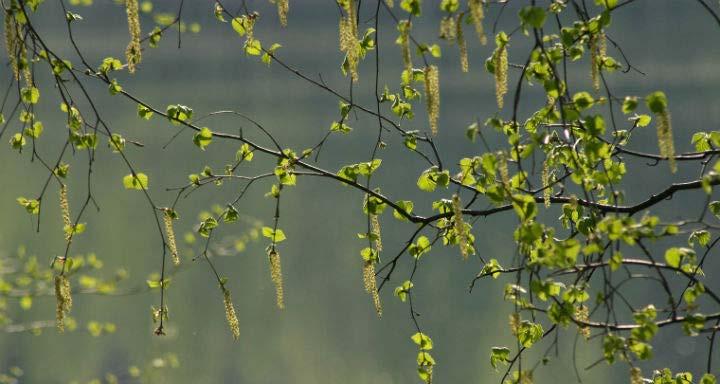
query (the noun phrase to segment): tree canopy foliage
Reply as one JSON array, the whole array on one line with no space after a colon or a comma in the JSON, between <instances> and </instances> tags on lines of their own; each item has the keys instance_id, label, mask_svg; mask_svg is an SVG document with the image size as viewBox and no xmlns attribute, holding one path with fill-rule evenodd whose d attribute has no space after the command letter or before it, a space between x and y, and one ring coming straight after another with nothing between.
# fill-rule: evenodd
<instances>
[{"instance_id":1,"label":"tree canopy foliage","mask_svg":"<svg viewBox=\"0 0 720 384\"><path fill-rule=\"evenodd\" d=\"M158 273L146 282L157 295L157 304L148 317L159 337L164 336L173 302L166 297L174 273L191 259L205 262L225 309L229 334L242 343L243 323L230 295L233 284L214 263L216 232L242 219L242 200L249 194L263 194L275 204L262 223L253 220L249 230L238 235L242 244L257 236L265 243L268 268L278 310L286 307L281 252L303 236L283 231L283 199L297 184L326 179L355 191L367 225L348 229L365 242L355 257L369 301L380 318L386 305L407 305L410 322L407 341L417 345L417 375L422 382L442 382L442 358L433 353L434 340L423 328L414 287L433 283L414 278L428 257L440 246L457 249L458 261L477 274L468 284L471 292L480 284L504 284L504 299L513 305L507 326L515 341L512 345L488 346L488 364L501 372L503 382L529 384L558 347L558 333L573 334L581 348L597 348L598 363L626 364L630 383L716 383L715 342L720 325L720 297L704 265L720 240L720 201L713 201L714 187L720 183L720 131L673 131L673 95L654 88L639 94L617 94L608 79L637 71L612 28L613 17L640 0L441 0L336 0L337 24L321 26L323 33L336 34L342 58L337 67L347 81L345 88L332 87L321 76L299 68L282 56L284 47L264 31L292 26L294 7L304 7L301 1L274 0L278 15L262 14L248 1L217 0L209 10L257 66L276 66L336 100L326 107L338 116L311 148L297 148L280 141L274 128L249 111L218 110L201 115L186 104L153 105L123 83L145 69L145 61L159 44L181 44L183 33L202 33L200 24L183 20L183 0L178 1L176 13L155 12L150 1L118 0L127 13L128 42L124 57L88 58L72 34L92 0L58 0L65 15L53 22L63 25L74 52L61 55L38 26L34 15L46 5L43 0L2 0L8 64L13 79L3 96L0 135L10 141L7 149L47 170L37 189L16 200L35 221L38 231L62 230L66 244L47 266L35 259L22 259L25 268L0 277L1 298L30 306L35 295L50 294L56 296L56 321L17 325L2 305L0 315L6 331L34 330L53 325L60 332L77 327L72 314L74 294L114 292L126 275L106 276L96 256L72 257L73 248L93 221L107 218L92 213L96 205L93 172L97 156L114 156L124 173L116 187L145 197L147 214L156 223ZM106 88L110 96L137 105L137 120L164 119L176 132L174 138L191 141L199 151L212 152L219 141L235 143L222 170L198 163L198 172L182 176L182 185L158 185L127 148L145 149L139 140L123 137L98 105L97 83ZM443 76L437 63L448 57L458 57L458 73L478 72L493 79L497 113L467 124L464 138L475 144L473 155L447 160L441 149L454 145L437 139L443 129ZM672 372L661 365L642 371L653 359L653 337L669 329L681 329L688 338L707 336L706 369L702 372ZM224 188L227 183L236 195L199 220L188 241L201 238L199 251L185 256L173 226L183 218L184 197L199 189ZM510 215L517 219L505 254L490 254L475 240L484 218ZM352 130L372 131L376 137L363 162L347 159L327 168L320 161L324 147L352 144ZM416 183L389 185L376 181L388 150L424 161L423 169L406 169ZM623 180L648 171L672 174L673 181L660 190L643 191L643 199L626 198ZM667 218L655 211L669 198L684 199L692 189L704 193L703 209ZM649 153L635 149L633 137L641 130L655 130L658 150ZM720 25L719 5L706 0L692 0L686 6L699 6L708 17L695 21ZM389 83L382 83L381 55L402 58L402 66ZM64 227L46 229L42 222L46 206L58 204ZM35 108L40 104L57 106L66 120L48 122ZM471 62L468 43L473 38L486 48L485 62ZM210 118L226 118L244 127L235 132L213 129ZM383 238L381 227L392 226L408 232L405 240ZM419 189L432 198L431 204L411 200L401 192ZM627 291L626 283L663 295L661 301ZM44 129L64 129L64 141L45 140ZM94 323L87 328L94 334L114 331L115 324ZM375 97L368 104L353 97L357 89L370 89ZM415 29L429 24L439 33L431 38L417 36ZM675 141L692 142L695 152L677 153ZM153 191L174 190L175 199L161 202ZM374 125L352 126L356 115L371 117ZM513 29L499 30L497 19L513 19ZM82 205L70 207L68 195L82 196ZM499 136L503 145L490 146L486 137ZM524 357L535 348L543 351L538 358ZM440 9L441 18L428 16L429 8ZM628 167L628 161L646 161L643 167ZM403 261L410 260L411 271L399 271ZM403 146L389 146L390 138L399 138ZM70 190L70 178L85 182ZM394 41L394 49L386 51L383 41ZM82 162L82 173L70 166ZM519 12L504 13L512 5Z\"/></svg>"}]
</instances>

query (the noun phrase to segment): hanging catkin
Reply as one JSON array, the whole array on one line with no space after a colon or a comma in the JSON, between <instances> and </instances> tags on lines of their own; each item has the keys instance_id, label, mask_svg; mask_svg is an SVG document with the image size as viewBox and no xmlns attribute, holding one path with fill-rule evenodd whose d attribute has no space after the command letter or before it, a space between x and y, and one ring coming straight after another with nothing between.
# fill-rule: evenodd
<instances>
[{"instance_id":1,"label":"hanging catkin","mask_svg":"<svg viewBox=\"0 0 720 384\"><path fill-rule=\"evenodd\" d=\"M377 253L382 251L382 247L381 232L379 220L377 215L371 214L370 216L371 228L371 232L374 237L374 242Z\"/></svg>"},{"instance_id":2,"label":"hanging catkin","mask_svg":"<svg viewBox=\"0 0 720 384\"><path fill-rule=\"evenodd\" d=\"M141 46L140 42L141 38L141 31L139 19L138 4L138 0L125 0L126 10L130 37L130 41L125 51L129 74L130 73L135 73L136 65L140 63L142 54Z\"/></svg>"},{"instance_id":3,"label":"hanging catkin","mask_svg":"<svg viewBox=\"0 0 720 384\"><path fill-rule=\"evenodd\" d=\"M437 136L438 130L438 123L440 103L439 82L439 77L438 68L433 65L426 67L424 71L426 106L432 134Z\"/></svg>"},{"instance_id":4,"label":"hanging catkin","mask_svg":"<svg viewBox=\"0 0 720 384\"><path fill-rule=\"evenodd\" d=\"M599 31L599 32L591 36L589 44L590 45L591 63L591 76L593 88L597 93L600 89L600 69L606 53L607 48L605 35L603 31Z\"/></svg>"},{"instance_id":5,"label":"hanging catkin","mask_svg":"<svg viewBox=\"0 0 720 384\"><path fill-rule=\"evenodd\" d=\"M346 54L347 68L353 82L357 81L359 77L357 71L357 67L359 59L359 45L357 31L357 22L355 4L355 0L347 0L343 5L346 15L341 18L339 32L340 50Z\"/></svg>"},{"instance_id":6,"label":"hanging catkin","mask_svg":"<svg viewBox=\"0 0 720 384\"><path fill-rule=\"evenodd\" d=\"M483 22L485 16L483 7L482 0L469 0L469 6L473 24L475 28L479 40L482 45L484 45L488 42L484 31Z\"/></svg>"},{"instance_id":7,"label":"hanging catkin","mask_svg":"<svg viewBox=\"0 0 720 384\"><path fill-rule=\"evenodd\" d=\"M548 159L543 162L542 174L541 177L543 192L543 198L545 207L550 207L551 203L551 198L553 189L551 185L550 174L550 169Z\"/></svg>"},{"instance_id":8,"label":"hanging catkin","mask_svg":"<svg viewBox=\"0 0 720 384\"><path fill-rule=\"evenodd\" d=\"M180 264L180 260L178 251L176 241L175 233L173 225L173 213L169 210L165 210L163 216L164 224L167 237L167 246L170 251L173 263L176 267Z\"/></svg>"},{"instance_id":9,"label":"hanging catkin","mask_svg":"<svg viewBox=\"0 0 720 384\"><path fill-rule=\"evenodd\" d=\"M494 61L494 73L495 77L496 99L498 108L502 109L504 104L504 96L507 92L508 72L508 62L507 43L503 41L498 41L498 46L495 52Z\"/></svg>"},{"instance_id":10,"label":"hanging catkin","mask_svg":"<svg viewBox=\"0 0 720 384\"><path fill-rule=\"evenodd\" d=\"M223 286L222 288L223 292L226 317L228 324L234 339L237 340L239 337L240 332L239 327L239 323L232 300L231 295L229 290Z\"/></svg>"},{"instance_id":11,"label":"hanging catkin","mask_svg":"<svg viewBox=\"0 0 720 384\"><path fill-rule=\"evenodd\" d=\"M72 301L71 290L69 282L64 275L57 275L55 278L56 313L56 324L57 328L60 333L64 333L65 318L66 314L70 312L72 305Z\"/></svg>"},{"instance_id":12,"label":"hanging catkin","mask_svg":"<svg viewBox=\"0 0 720 384\"><path fill-rule=\"evenodd\" d=\"M17 33L15 19L10 12L6 11L5 14L4 25L5 41L6 51L9 58L15 79L18 80L20 71L19 72L18 53L18 43L19 39Z\"/></svg>"},{"instance_id":13,"label":"hanging catkin","mask_svg":"<svg viewBox=\"0 0 720 384\"><path fill-rule=\"evenodd\" d=\"M409 40L409 32L412 26L411 22L408 20L404 20L399 22L397 28L400 33L396 43L400 45L401 47L403 62L405 71L408 71L408 76L412 69L412 60L410 47Z\"/></svg>"},{"instance_id":14,"label":"hanging catkin","mask_svg":"<svg viewBox=\"0 0 720 384\"><path fill-rule=\"evenodd\" d=\"M446 40L450 41L454 41L456 37L457 27L456 29L455 19L451 16L446 16L441 19L439 37Z\"/></svg>"},{"instance_id":15,"label":"hanging catkin","mask_svg":"<svg viewBox=\"0 0 720 384\"><path fill-rule=\"evenodd\" d=\"M458 45L460 54L460 60L461 68L462 72L467 73L469 70L469 64L468 57L467 44L465 40L462 25L462 20L464 15L462 13L458 15L456 23L456 41Z\"/></svg>"},{"instance_id":16,"label":"hanging catkin","mask_svg":"<svg viewBox=\"0 0 720 384\"><path fill-rule=\"evenodd\" d=\"M60 206L64 227L65 236L65 240L69 242L71 239L73 232L73 227L70 214L69 203L67 193L67 186L64 184L62 184L60 190Z\"/></svg>"},{"instance_id":17,"label":"hanging catkin","mask_svg":"<svg viewBox=\"0 0 720 384\"><path fill-rule=\"evenodd\" d=\"M660 153L660 155L667 158L670 166L671 172L675 173L677 169L675 158L675 154L674 143L670 113L666 110L656 115L657 122L656 124Z\"/></svg>"},{"instance_id":18,"label":"hanging catkin","mask_svg":"<svg viewBox=\"0 0 720 384\"><path fill-rule=\"evenodd\" d=\"M371 295L374 307L378 316L381 317L382 315L382 308L380 299L377 287L375 275L375 260L365 260L363 266L363 277L364 287L367 293Z\"/></svg>"},{"instance_id":19,"label":"hanging catkin","mask_svg":"<svg viewBox=\"0 0 720 384\"><path fill-rule=\"evenodd\" d=\"M462 206L460 198L458 194L454 194L452 199L453 215L453 220L454 228L456 233L461 254L463 260L467 260L469 253L468 235L466 225L463 219Z\"/></svg>"},{"instance_id":20,"label":"hanging catkin","mask_svg":"<svg viewBox=\"0 0 720 384\"><path fill-rule=\"evenodd\" d=\"M289 0L277 0L277 9L280 22L281 26L286 27L287 25L287 17L289 9Z\"/></svg>"},{"instance_id":21,"label":"hanging catkin","mask_svg":"<svg viewBox=\"0 0 720 384\"><path fill-rule=\"evenodd\" d=\"M279 309L284 309L284 297L283 278L282 274L280 254L275 249L271 249L268 254L271 274L271 279L275 286L276 294L276 304Z\"/></svg>"}]
</instances>

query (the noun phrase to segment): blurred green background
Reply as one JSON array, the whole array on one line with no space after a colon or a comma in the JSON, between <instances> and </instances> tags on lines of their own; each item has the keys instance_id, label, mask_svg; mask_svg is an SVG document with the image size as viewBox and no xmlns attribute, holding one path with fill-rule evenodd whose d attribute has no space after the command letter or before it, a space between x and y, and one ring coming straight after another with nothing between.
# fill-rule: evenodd
<instances>
[{"instance_id":1,"label":"blurred green background","mask_svg":"<svg viewBox=\"0 0 720 384\"><path fill-rule=\"evenodd\" d=\"M174 352L181 366L157 371L151 383L417 383L415 348L409 337L414 332L407 306L392 296L392 288L410 275L407 260L399 266L390 285L382 293L385 314L380 321L362 287L359 251L364 245L355 235L365 229L361 194L326 180L301 178L283 194L281 225L289 239L281 245L286 288L286 310L277 311L262 238L237 255L214 259L233 294L241 328L241 340L233 342L224 319L222 295L208 267L184 246L183 262L192 266L174 278L167 295L170 317L167 337L154 337L149 308L160 300L156 291L121 296L76 295L72 314L81 329L59 336L51 327L38 336L27 333L0 334L0 371L20 365L25 383L85 382L111 371L128 383L127 366L143 366L158 356ZM243 39L213 17L211 2L186 1L182 19L202 25L200 34L182 34L182 49L177 49L177 30L167 31L157 49L147 51L136 75L117 74L125 89L161 109L176 103L192 106L197 117L213 111L230 109L248 114L266 126L284 146L299 150L315 145L337 117L337 99L274 64L268 67L242 52ZM621 45L634 66L646 73L611 74L608 78L616 96L641 95L663 89L669 97L678 152L691 150L691 133L716 129L720 116L719 28L695 1L638 1L614 14L609 36ZM488 365L491 345L514 345L506 325L510 306L502 301L503 281L481 281L471 295L466 286L482 266L478 260L462 263L456 249L437 247L423 260L415 281L415 299L424 331L435 340L436 383L497 383L502 375ZM121 178L128 173L118 156L108 151L103 140L91 182L101 210L84 217L89 229L77 238L72 253L96 252L108 272L124 266L131 277L118 288L144 287L148 275L159 270L160 245L152 215L142 194L122 189ZM150 192L160 205L170 205L175 194L164 189L182 185L205 165L220 169L233 159L238 144L215 139L205 153L192 145L192 133L184 132L165 150L163 146L179 128L158 117L148 122L136 118L136 106L87 79L87 84L111 128L146 147L126 146L133 165L150 176ZM279 57L312 77L320 73L329 85L346 93L348 81L338 71L342 58L337 48L337 6L330 1L290 1L289 27L280 30L272 3L251 0L246 3L262 15L256 34L264 43L281 42ZM465 139L465 127L477 119L483 121L496 113L492 78L482 67L494 47L480 45L468 30L471 74L460 73L456 46L442 44L441 76L441 127L437 142L446 165L484 150ZM42 262L64 251L59 212L54 202L57 186L50 191L39 234L15 197L36 197L47 174L40 165L6 146L0 153L0 253L11 256L21 244ZM124 8L108 0L99 0L91 7L73 7L85 19L74 26L82 52L95 64L107 56L122 57L128 39ZM393 199L414 199L416 212L428 214L433 196L416 190L414 181L426 165L404 148L395 133L386 136L387 148L378 154L384 161L374 181ZM330 170L369 159L377 128L375 120L359 115L348 123L355 129L349 136L332 135L318 163ZM660 334L654 341L656 360L646 368L703 369L706 348L704 339L680 339L673 332ZM515 249L512 240L513 216L502 214L478 221L474 231L479 255L509 263ZM199 213L232 200L243 184L228 181L221 187L207 186L179 202L178 237L194 228ZM57 156L65 128L56 94L45 75L37 74L42 94L38 114L46 127L37 149L50 160ZM653 168L630 162L624 187L631 202L669 183L697 176L697 168L684 168L672 177L665 165ZM67 39L63 13L55 1L44 3L34 20L50 46L77 63ZM394 25L385 14L380 25L381 83L397 88L401 66ZM561 332L559 355L536 374L536 382L576 381L572 366L574 328ZM578 350L577 357L584 383L626 382L626 367L612 368L603 363L589 372L582 369L601 357L600 343L596 340ZM242 216L270 224L275 202L264 197L271 180L257 183L237 206ZM72 207L77 209L86 195L86 153L80 152L65 159L72 165L69 186ZM382 219L386 259L397 253L414 228L394 220L388 212ZM37 299L30 310L21 310L16 300L8 303L18 322L54 319L54 297ZM693 191L662 205L658 210L670 221L686 210L696 212L705 199ZM440 13L429 0L414 33L421 41L434 42ZM373 105L373 56L362 65L355 99ZM236 133L242 127L246 135L267 142L242 120L223 117L204 121L212 130ZM83 330L89 320L116 323L116 333L96 338ZM570 82L589 90L589 65L583 61L572 66ZM654 128L635 133L633 149L655 151ZM508 31L516 26L519 2L510 2L498 25ZM267 172L273 161L260 155L241 171L248 175ZM528 88L523 113L545 101L538 86ZM238 236L252 229L246 222L221 227L219 237ZM519 38L511 43L510 62L521 62L528 45ZM428 129L422 103L417 103L416 119L404 125L409 129ZM176 12L176 1L155 1L155 11ZM361 21L371 19L371 2L363 2ZM152 17L142 16L143 33L151 30ZM640 298L649 299L641 286L628 288ZM489 132L490 146L502 145L502 139ZM496 18L499 6L491 6L487 20ZM547 220L558 216L556 209L542 213ZM7 68L0 85L5 88L9 77Z\"/></svg>"}]
</instances>

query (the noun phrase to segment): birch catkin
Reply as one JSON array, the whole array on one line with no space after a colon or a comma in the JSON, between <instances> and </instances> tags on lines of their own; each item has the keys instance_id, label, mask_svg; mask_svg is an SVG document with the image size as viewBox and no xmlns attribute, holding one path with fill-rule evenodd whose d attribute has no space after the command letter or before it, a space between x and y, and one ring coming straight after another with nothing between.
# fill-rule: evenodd
<instances>
[{"instance_id":1,"label":"birch catkin","mask_svg":"<svg viewBox=\"0 0 720 384\"><path fill-rule=\"evenodd\" d=\"M64 333L65 318L66 314L70 312L72 305L72 301L71 290L69 282L64 275L57 275L55 278L56 313L56 324L57 328L60 333Z\"/></svg>"},{"instance_id":2,"label":"birch catkin","mask_svg":"<svg viewBox=\"0 0 720 384\"><path fill-rule=\"evenodd\" d=\"M469 255L468 249L469 247L468 240L468 236L467 232L466 225L463 219L462 206L460 198L458 194L454 194L452 199L453 215L453 222L455 231L458 238L458 242L461 254L463 260L467 260Z\"/></svg>"},{"instance_id":3,"label":"birch catkin","mask_svg":"<svg viewBox=\"0 0 720 384\"><path fill-rule=\"evenodd\" d=\"M484 45L488 42L484 31L483 22L484 18L485 18L482 0L469 0L469 6L473 24L475 28L478 38L481 44Z\"/></svg>"},{"instance_id":4,"label":"birch catkin","mask_svg":"<svg viewBox=\"0 0 720 384\"><path fill-rule=\"evenodd\" d=\"M18 37L16 27L15 19L7 10L5 13L4 25L5 41L6 51L9 58L15 79L19 80L19 68L17 52L18 46Z\"/></svg>"},{"instance_id":5,"label":"birch catkin","mask_svg":"<svg viewBox=\"0 0 720 384\"><path fill-rule=\"evenodd\" d=\"M277 9L280 22L280 24L284 27L288 26L287 25L287 17L289 9L289 0L277 0Z\"/></svg>"},{"instance_id":6,"label":"birch catkin","mask_svg":"<svg viewBox=\"0 0 720 384\"><path fill-rule=\"evenodd\" d=\"M496 95L496 99L498 108L502 109L504 104L504 97L507 92L508 59L507 46L506 42L498 42L498 47L495 53L494 60L494 68Z\"/></svg>"},{"instance_id":7,"label":"birch catkin","mask_svg":"<svg viewBox=\"0 0 720 384\"><path fill-rule=\"evenodd\" d=\"M398 30L400 34L396 42L396 43L400 45L401 47L403 62L405 71L410 72L412 69L412 60L410 47L409 42L409 32L412 26L411 22L407 20L403 20L398 23Z\"/></svg>"},{"instance_id":8,"label":"birch catkin","mask_svg":"<svg viewBox=\"0 0 720 384\"><path fill-rule=\"evenodd\" d=\"M599 31L596 35L591 36L589 44L590 44L591 62L591 76L593 87L597 93L600 89L600 69L607 50L606 39L605 35L603 31Z\"/></svg>"},{"instance_id":9,"label":"birch catkin","mask_svg":"<svg viewBox=\"0 0 720 384\"><path fill-rule=\"evenodd\" d=\"M550 169L548 160L543 162L542 176L541 177L543 192L543 198L545 207L550 207L551 203L551 198L553 189L550 183Z\"/></svg>"},{"instance_id":10,"label":"birch catkin","mask_svg":"<svg viewBox=\"0 0 720 384\"><path fill-rule=\"evenodd\" d=\"M459 14L456 23L456 40L460 53L460 58L461 70L465 73L469 72L469 64L468 57L467 44L465 40L462 26L462 22L463 14Z\"/></svg>"},{"instance_id":11,"label":"birch catkin","mask_svg":"<svg viewBox=\"0 0 720 384\"><path fill-rule=\"evenodd\" d=\"M379 317L383 316L382 315L382 307L378 291L377 286L375 275L375 260L365 260L363 266L363 277L364 287L367 293L371 295L374 307Z\"/></svg>"},{"instance_id":12,"label":"birch catkin","mask_svg":"<svg viewBox=\"0 0 720 384\"><path fill-rule=\"evenodd\" d=\"M377 215L372 214L370 215L371 229L371 233L375 236L374 242L377 253L382 251L382 245L380 225L379 220Z\"/></svg>"},{"instance_id":13,"label":"birch catkin","mask_svg":"<svg viewBox=\"0 0 720 384\"><path fill-rule=\"evenodd\" d=\"M239 329L239 323L232 300L231 295L229 290L224 287L222 287L224 299L224 303L226 315L227 322L232 334L234 339L237 340L239 337L240 332Z\"/></svg>"},{"instance_id":14,"label":"birch catkin","mask_svg":"<svg viewBox=\"0 0 720 384\"><path fill-rule=\"evenodd\" d=\"M271 249L268 255L270 265L271 279L275 286L276 294L276 304L279 309L284 309L284 295L283 278L282 274L280 254L274 249Z\"/></svg>"},{"instance_id":15,"label":"birch catkin","mask_svg":"<svg viewBox=\"0 0 720 384\"><path fill-rule=\"evenodd\" d=\"M180 260L176 242L176 238L174 229L173 224L173 213L169 210L165 210L163 216L164 224L167 237L167 246L170 251L173 263L176 267L180 264Z\"/></svg>"},{"instance_id":16,"label":"birch catkin","mask_svg":"<svg viewBox=\"0 0 720 384\"><path fill-rule=\"evenodd\" d=\"M426 104L431 131L433 135L437 135L438 131L438 123L440 103L439 82L439 78L438 67L432 65L425 68L424 72L425 82L425 90Z\"/></svg>"},{"instance_id":17,"label":"birch catkin","mask_svg":"<svg viewBox=\"0 0 720 384\"><path fill-rule=\"evenodd\" d=\"M67 186L64 184L62 184L60 190L60 206L64 227L65 239L68 243L70 241L73 233L73 227L70 214L69 203L67 193Z\"/></svg>"},{"instance_id":18,"label":"birch catkin","mask_svg":"<svg viewBox=\"0 0 720 384\"><path fill-rule=\"evenodd\" d=\"M138 4L138 0L125 0L126 10L130 37L130 41L125 51L129 74L130 73L135 73L136 65L140 63L142 56L141 43L140 45L141 35L141 31L139 19Z\"/></svg>"}]
</instances>

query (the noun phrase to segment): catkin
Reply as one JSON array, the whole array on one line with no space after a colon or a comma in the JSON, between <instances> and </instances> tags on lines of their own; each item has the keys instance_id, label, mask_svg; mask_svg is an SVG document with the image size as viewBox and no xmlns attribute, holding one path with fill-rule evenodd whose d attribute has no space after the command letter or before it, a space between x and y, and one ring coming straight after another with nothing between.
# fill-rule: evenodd
<instances>
[{"instance_id":1,"label":"catkin","mask_svg":"<svg viewBox=\"0 0 720 384\"><path fill-rule=\"evenodd\" d=\"M14 17L10 13L6 11L5 16L4 23L5 41L6 51L8 55L15 79L19 79L19 71L17 51L18 41L17 29Z\"/></svg>"},{"instance_id":2,"label":"catkin","mask_svg":"<svg viewBox=\"0 0 720 384\"><path fill-rule=\"evenodd\" d=\"M469 7L473 23L480 42L483 46L487 43L487 39L484 31L483 22L484 18L485 18L482 0L469 0Z\"/></svg>"},{"instance_id":3,"label":"catkin","mask_svg":"<svg viewBox=\"0 0 720 384\"><path fill-rule=\"evenodd\" d=\"M630 383L633 384L643 384L644 382L641 369L638 367L633 367L631 368L630 377Z\"/></svg>"},{"instance_id":4,"label":"catkin","mask_svg":"<svg viewBox=\"0 0 720 384\"><path fill-rule=\"evenodd\" d=\"M409 42L409 32L412 26L411 22L407 20L404 20L398 23L398 28L400 35L397 40L397 42L401 47L404 69L409 72L412 70L412 60L410 47Z\"/></svg>"},{"instance_id":5,"label":"catkin","mask_svg":"<svg viewBox=\"0 0 720 384\"><path fill-rule=\"evenodd\" d=\"M550 176L551 176L549 163L547 160L543 162L543 164L541 179L543 192L543 198L545 207L550 207L551 203L551 198L553 189L550 183L551 183Z\"/></svg>"},{"instance_id":6,"label":"catkin","mask_svg":"<svg viewBox=\"0 0 720 384\"><path fill-rule=\"evenodd\" d=\"M287 25L287 16L289 9L289 0L277 0L277 10L281 26L286 27Z\"/></svg>"},{"instance_id":7,"label":"catkin","mask_svg":"<svg viewBox=\"0 0 720 384\"><path fill-rule=\"evenodd\" d=\"M501 47L499 46L494 58L494 68L496 95L496 99L498 108L502 109L504 104L504 96L507 92L508 73L508 59L507 46L504 42Z\"/></svg>"},{"instance_id":8,"label":"catkin","mask_svg":"<svg viewBox=\"0 0 720 384\"><path fill-rule=\"evenodd\" d=\"M271 279L275 286L276 294L276 304L279 309L284 309L284 296L283 279L281 265L281 261L279 253L273 248L269 253L269 261L270 265Z\"/></svg>"},{"instance_id":9,"label":"catkin","mask_svg":"<svg viewBox=\"0 0 720 384\"><path fill-rule=\"evenodd\" d=\"M467 232L466 225L463 219L462 206L460 198L458 194L454 194L452 199L453 215L453 220L454 228L458 238L458 242L463 260L468 260L468 236Z\"/></svg>"},{"instance_id":10,"label":"catkin","mask_svg":"<svg viewBox=\"0 0 720 384\"><path fill-rule=\"evenodd\" d=\"M597 93L600 89L600 68L606 54L606 40L604 32L601 31L591 37L590 39L591 69L591 76L593 88Z\"/></svg>"},{"instance_id":11,"label":"catkin","mask_svg":"<svg viewBox=\"0 0 720 384\"><path fill-rule=\"evenodd\" d=\"M576 309L575 314L576 319L581 322L587 322L589 318L589 310L587 306L581 305ZM583 336L587 341L591 334L590 328L587 326L580 326L578 329L579 334Z\"/></svg>"},{"instance_id":12,"label":"catkin","mask_svg":"<svg viewBox=\"0 0 720 384\"><path fill-rule=\"evenodd\" d=\"M173 225L173 218L171 213L168 209L164 213L163 217L167 239L167 245L170 251L173 263L176 267L180 264L180 260L178 251L176 241L175 233Z\"/></svg>"},{"instance_id":13,"label":"catkin","mask_svg":"<svg viewBox=\"0 0 720 384\"><path fill-rule=\"evenodd\" d=\"M224 303L227 321L231 331L234 339L237 340L239 337L240 332L239 329L239 323L232 300L231 295L229 290L224 287L222 287L224 298Z\"/></svg>"},{"instance_id":14,"label":"catkin","mask_svg":"<svg viewBox=\"0 0 720 384\"><path fill-rule=\"evenodd\" d=\"M461 68L462 72L467 73L469 70L469 66L467 46L466 40L465 40L462 26L462 22L463 14L459 14L456 23L456 42L457 42L460 54L460 60Z\"/></svg>"},{"instance_id":15,"label":"catkin","mask_svg":"<svg viewBox=\"0 0 720 384\"><path fill-rule=\"evenodd\" d=\"M138 0L126 0L125 3L128 22L128 26L130 37L130 41L125 51L129 74L130 73L135 73L136 65L140 63L142 57L141 42L140 44L141 36L141 31L139 19L138 4Z\"/></svg>"},{"instance_id":16,"label":"catkin","mask_svg":"<svg viewBox=\"0 0 720 384\"><path fill-rule=\"evenodd\" d=\"M359 59L359 45L357 32L356 15L355 3L354 0L348 0L344 7L346 14L341 20L339 32L340 38L340 50L346 54L346 58L350 75L353 82L357 82L358 78L357 67Z\"/></svg>"},{"instance_id":17,"label":"catkin","mask_svg":"<svg viewBox=\"0 0 720 384\"><path fill-rule=\"evenodd\" d=\"M506 188L509 187L510 180L509 173L509 169L508 167L506 155L504 153L500 153L498 157L498 167L500 174L502 183L503 183Z\"/></svg>"},{"instance_id":18,"label":"catkin","mask_svg":"<svg viewBox=\"0 0 720 384\"><path fill-rule=\"evenodd\" d=\"M439 82L439 75L438 68L433 65L426 67L424 71L425 82L425 87L426 105L432 134L437 136L438 130L438 123L440 103Z\"/></svg>"},{"instance_id":19,"label":"catkin","mask_svg":"<svg viewBox=\"0 0 720 384\"><path fill-rule=\"evenodd\" d=\"M57 328L60 333L64 333L65 315L70 312L72 305L72 301L71 290L69 282L64 275L57 275L55 278L56 313L56 324Z\"/></svg>"},{"instance_id":20,"label":"catkin","mask_svg":"<svg viewBox=\"0 0 720 384\"><path fill-rule=\"evenodd\" d=\"M520 318L519 313L515 312L510 315L509 316L509 327L512 335L517 336L519 332L520 322Z\"/></svg>"},{"instance_id":21,"label":"catkin","mask_svg":"<svg viewBox=\"0 0 720 384\"><path fill-rule=\"evenodd\" d=\"M377 252L382 252L382 245L380 225L378 215L370 214L371 229L371 233L375 236L374 244L375 242L375 247Z\"/></svg>"},{"instance_id":22,"label":"catkin","mask_svg":"<svg viewBox=\"0 0 720 384\"><path fill-rule=\"evenodd\" d=\"M456 37L456 32L457 32L455 20L452 16L446 16L441 19L439 37L446 40L450 41L454 41Z\"/></svg>"},{"instance_id":23,"label":"catkin","mask_svg":"<svg viewBox=\"0 0 720 384\"><path fill-rule=\"evenodd\" d=\"M663 112L656 114L657 122L656 126L657 132L660 155L667 158L670 166L671 172L675 173L677 169L675 158L675 152L670 113L666 109Z\"/></svg>"},{"instance_id":24,"label":"catkin","mask_svg":"<svg viewBox=\"0 0 720 384\"><path fill-rule=\"evenodd\" d=\"M73 233L73 228L71 218L67 193L67 186L64 184L62 184L60 190L60 207L64 226L65 234L65 239L68 243L70 241Z\"/></svg>"},{"instance_id":25,"label":"catkin","mask_svg":"<svg viewBox=\"0 0 720 384\"><path fill-rule=\"evenodd\" d=\"M372 260L364 261L363 268L363 277L364 287L367 293L371 295L374 307L378 316L381 317L382 315L382 307L377 287L375 275L375 262Z\"/></svg>"}]
</instances>

